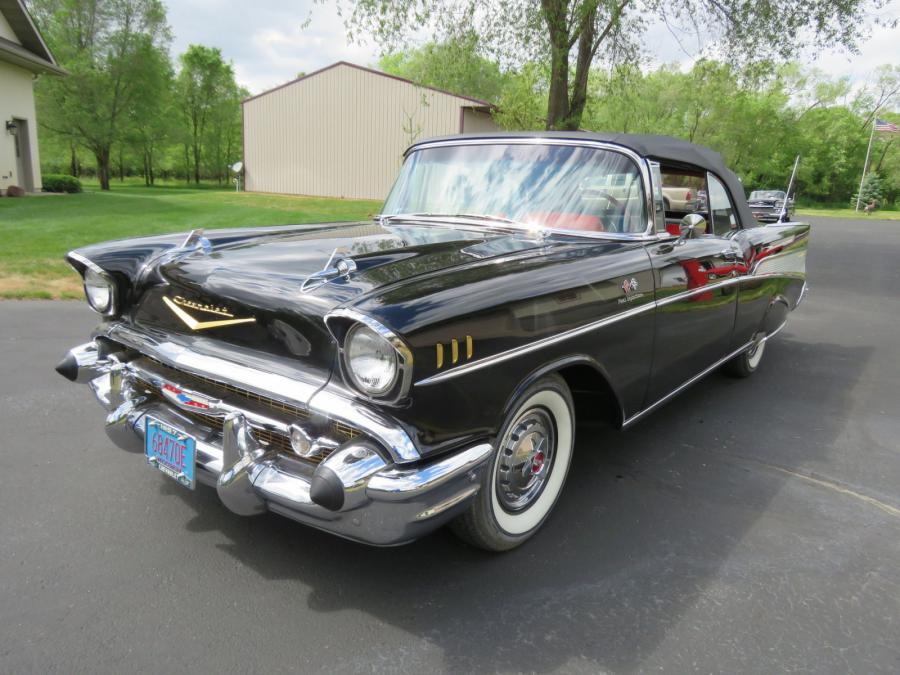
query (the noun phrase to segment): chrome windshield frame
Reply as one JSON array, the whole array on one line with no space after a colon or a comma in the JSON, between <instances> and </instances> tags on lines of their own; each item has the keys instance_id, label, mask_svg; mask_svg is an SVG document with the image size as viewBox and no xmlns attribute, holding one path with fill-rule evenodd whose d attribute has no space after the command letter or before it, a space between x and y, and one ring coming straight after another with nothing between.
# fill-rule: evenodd
<instances>
[{"instance_id":1,"label":"chrome windshield frame","mask_svg":"<svg viewBox=\"0 0 900 675\"><path fill-rule=\"evenodd\" d=\"M652 194L652 184L647 160L636 152L624 146L608 142L585 139L577 139L534 137L523 136L508 138L464 138L427 141L414 145L404 153L404 163L413 153L423 150L440 147L471 145L547 145L585 147L615 152L629 158L636 166L641 176L642 195L645 207L646 224L643 232L620 233L614 232L589 232L549 227L536 228L526 227L503 221L499 221L494 225L479 223L471 219L448 217L441 220L451 223L457 220L470 226L478 224L486 228L491 227L517 231L533 232L538 231L548 233L581 238L607 240L653 241L660 239L655 231L652 203L647 200ZM386 219L395 218L410 222L416 220L415 216L380 214L375 219ZM429 221L434 222L433 216Z\"/></svg>"}]
</instances>

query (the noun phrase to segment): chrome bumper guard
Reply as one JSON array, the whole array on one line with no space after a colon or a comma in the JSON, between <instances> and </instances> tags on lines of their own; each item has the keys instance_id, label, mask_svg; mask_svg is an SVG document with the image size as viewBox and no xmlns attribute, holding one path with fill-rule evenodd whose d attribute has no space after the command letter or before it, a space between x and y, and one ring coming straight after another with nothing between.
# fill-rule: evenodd
<instances>
[{"instance_id":1,"label":"chrome bumper guard","mask_svg":"<svg viewBox=\"0 0 900 675\"><path fill-rule=\"evenodd\" d=\"M155 378L140 365L140 360L121 362L113 355L101 358L97 343L91 342L72 349L56 369L67 378L90 386L101 405L107 410L106 435L122 449L143 454L147 415L188 433L196 439L197 481L216 488L223 505L239 515L253 515L271 511L341 536L373 545L395 545L411 541L439 527L464 510L481 485L481 476L493 448L487 443L474 445L438 459L397 465L392 459L392 448L384 448L370 438L352 438L335 449L318 465L270 449L257 438L257 428L286 429L285 421L271 418L249 405L246 409L215 401L212 412L223 420L221 429L208 426L163 399L144 396L134 382Z\"/></svg>"}]
</instances>

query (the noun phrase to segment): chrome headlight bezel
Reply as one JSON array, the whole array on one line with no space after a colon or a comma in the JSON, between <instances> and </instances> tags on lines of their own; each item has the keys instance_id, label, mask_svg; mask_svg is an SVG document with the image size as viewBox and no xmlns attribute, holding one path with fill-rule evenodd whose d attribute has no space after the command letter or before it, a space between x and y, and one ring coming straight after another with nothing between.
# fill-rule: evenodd
<instances>
[{"instance_id":1,"label":"chrome headlight bezel","mask_svg":"<svg viewBox=\"0 0 900 675\"><path fill-rule=\"evenodd\" d=\"M87 267L83 275L83 288L88 305L96 312L104 316L113 316L116 311L116 285L110 276L104 272ZM105 291L105 302L101 300ZM97 294L98 289L101 294Z\"/></svg>"},{"instance_id":2,"label":"chrome headlight bezel","mask_svg":"<svg viewBox=\"0 0 900 675\"><path fill-rule=\"evenodd\" d=\"M70 264L82 275L83 289L87 303L92 310L103 316L110 317L115 316L118 312L118 287L112 276L95 263L83 256L73 251L66 256ZM106 303L99 303L91 294L89 288L92 284L99 288L105 288L108 294Z\"/></svg>"},{"instance_id":3,"label":"chrome headlight bezel","mask_svg":"<svg viewBox=\"0 0 900 675\"><path fill-rule=\"evenodd\" d=\"M328 314L325 318L326 324L339 345L341 370L346 383L365 398L382 403L390 404L398 402L408 394L412 378L413 358L412 352L403 340L395 333L376 320L355 310L339 309ZM389 346L395 355L395 372L389 384L377 390L366 386L356 375L350 362L348 351L349 341L353 335L364 329L370 331Z\"/></svg>"}]
</instances>

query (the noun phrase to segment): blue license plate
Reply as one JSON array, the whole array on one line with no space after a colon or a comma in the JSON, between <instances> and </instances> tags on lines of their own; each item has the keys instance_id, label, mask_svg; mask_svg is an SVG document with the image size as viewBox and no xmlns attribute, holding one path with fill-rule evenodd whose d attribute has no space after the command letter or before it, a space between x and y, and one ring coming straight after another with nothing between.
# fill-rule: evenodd
<instances>
[{"instance_id":1,"label":"blue license plate","mask_svg":"<svg viewBox=\"0 0 900 675\"><path fill-rule=\"evenodd\" d=\"M195 462L196 452L196 440L189 435L147 415L145 430L145 452L148 463L186 487L194 489L196 482Z\"/></svg>"}]
</instances>

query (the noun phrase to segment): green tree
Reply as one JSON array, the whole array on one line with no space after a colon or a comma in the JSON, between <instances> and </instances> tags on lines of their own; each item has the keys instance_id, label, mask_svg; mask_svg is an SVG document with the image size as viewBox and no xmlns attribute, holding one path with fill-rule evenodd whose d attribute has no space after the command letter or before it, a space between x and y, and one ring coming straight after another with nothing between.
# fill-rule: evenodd
<instances>
[{"instance_id":1,"label":"green tree","mask_svg":"<svg viewBox=\"0 0 900 675\"><path fill-rule=\"evenodd\" d=\"M859 195L859 203L860 209L874 200L876 206L880 206L883 200L884 190L882 180L878 174L874 172L870 172L864 177ZM851 199L851 205L856 208L857 202L857 196L855 193Z\"/></svg>"},{"instance_id":2,"label":"green tree","mask_svg":"<svg viewBox=\"0 0 900 675\"><path fill-rule=\"evenodd\" d=\"M164 7L160 0L33 0L30 8L57 59L71 73L66 77L40 79L35 88L41 124L59 137L68 139L88 149L95 156L101 189L109 190L113 147L123 140L127 124L127 116L135 110L135 105L158 75L157 71L165 61L164 51L170 38Z\"/></svg>"},{"instance_id":3,"label":"green tree","mask_svg":"<svg viewBox=\"0 0 900 675\"><path fill-rule=\"evenodd\" d=\"M226 127L222 122L222 110L227 106L237 109L237 87L232 66L225 62L219 49L200 45L190 45L180 58L181 68L177 76L176 103L185 126L184 142L186 167L193 175L194 182L199 184L204 164L204 150L211 144L222 143L221 136Z\"/></svg>"},{"instance_id":4,"label":"green tree","mask_svg":"<svg viewBox=\"0 0 900 675\"><path fill-rule=\"evenodd\" d=\"M131 150L147 186L154 185L162 151L172 141L173 135L174 90L174 74L168 54L157 50L151 57L159 60L148 69L148 76L141 91L131 102L131 108L128 112L124 142Z\"/></svg>"},{"instance_id":5,"label":"green tree","mask_svg":"<svg viewBox=\"0 0 900 675\"><path fill-rule=\"evenodd\" d=\"M501 97L506 80L498 63L479 54L477 36L470 33L441 43L430 42L418 48L392 52L381 57L378 65L384 72L406 78L418 83L494 103Z\"/></svg>"},{"instance_id":6,"label":"green tree","mask_svg":"<svg viewBox=\"0 0 900 675\"><path fill-rule=\"evenodd\" d=\"M787 58L808 44L855 46L870 20L887 0L840 0L826 3L816 0L772 0L764 4L735 0L476 0L344 0L350 37L354 39L358 34L371 35L386 51L406 41L411 34L428 27L440 42L475 32L480 44L503 62L541 61L549 65L546 126L550 128L579 129L588 99L590 71L600 57L615 62L627 61L639 48L645 26L650 20L687 19L697 27L697 35L724 37L714 46L733 60L745 61L761 57ZM790 39L803 31L811 40Z\"/></svg>"}]
</instances>

